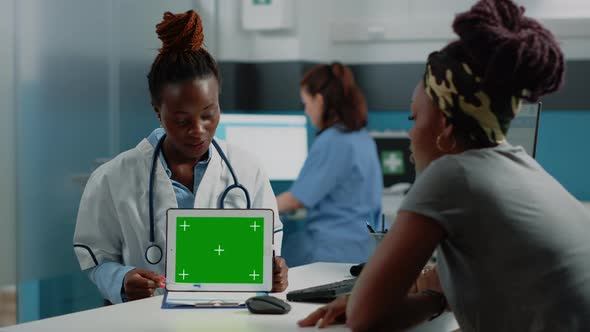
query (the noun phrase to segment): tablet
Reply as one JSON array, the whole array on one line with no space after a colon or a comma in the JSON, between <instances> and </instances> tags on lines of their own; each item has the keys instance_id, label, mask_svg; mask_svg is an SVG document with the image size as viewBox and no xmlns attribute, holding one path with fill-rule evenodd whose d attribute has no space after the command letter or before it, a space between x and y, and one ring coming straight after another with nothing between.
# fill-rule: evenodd
<instances>
[{"instance_id":1,"label":"tablet","mask_svg":"<svg viewBox=\"0 0 590 332\"><path fill-rule=\"evenodd\" d=\"M168 209L167 214L166 257L166 288L171 291L234 291L247 292L270 291L272 287L273 233L274 212L270 209Z\"/></svg>"}]
</instances>

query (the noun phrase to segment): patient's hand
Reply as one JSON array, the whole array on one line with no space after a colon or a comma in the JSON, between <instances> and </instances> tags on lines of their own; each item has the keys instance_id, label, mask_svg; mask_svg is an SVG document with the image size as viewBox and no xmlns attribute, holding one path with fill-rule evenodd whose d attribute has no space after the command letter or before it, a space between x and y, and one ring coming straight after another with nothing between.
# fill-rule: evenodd
<instances>
[{"instance_id":1,"label":"patient's hand","mask_svg":"<svg viewBox=\"0 0 590 332\"><path fill-rule=\"evenodd\" d=\"M335 300L313 312L305 318L299 321L298 324L301 327L308 327L315 326L317 322L321 320L321 322L318 327L323 328L333 323L346 323L346 308L349 297L349 295L345 295L337 298Z\"/></svg>"},{"instance_id":2,"label":"patient's hand","mask_svg":"<svg viewBox=\"0 0 590 332\"><path fill-rule=\"evenodd\" d=\"M438 274L437 266L435 264L434 266L426 267L424 268L409 292L410 294L415 293L420 293L425 290L432 290L440 293L444 295L444 292L442 288ZM450 311L451 309L449 305L447 304L446 310Z\"/></svg>"},{"instance_id":3,"label":"patient's hand","mask_svg":"<svg viewBox=\"0 0 590 332\"><path fill-rule=\"evenodd\" d=\"M273 260L273 286L271 292L281 292L285 290L288 286L288 267L284 258L276 256Z\"/></svg>"},{"instance_id":4,"label":"patient's hand","mask_svg":"<svg viewBox=\"0 0 590 332\"><path fill-rule=\"evenodd\" d=\"M436 291L440 293L444 294L440 282L436 265L434 266L428 266L423 269L421 273L418 277L415 283L410 292L411 293L419 293L427 289Z\"/></svg>"}]
</instances>

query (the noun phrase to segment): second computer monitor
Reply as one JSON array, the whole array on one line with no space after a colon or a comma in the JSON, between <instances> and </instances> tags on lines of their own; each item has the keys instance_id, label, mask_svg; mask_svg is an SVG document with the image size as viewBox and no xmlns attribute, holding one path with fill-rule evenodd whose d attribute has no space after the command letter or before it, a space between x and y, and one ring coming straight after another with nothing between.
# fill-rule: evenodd
<instances>
[{"instance_id":1,"label":"second computer monitor","mask_svg":"<svg viewBox=\"0 0 590 332\"><path fill-rule=\"evenodd\" d=\"M216 137L220 138L253 154L266 171L270 180L295 180L299 173L307 156L307 124L305 115L272 115L250 114L230 114L222 113L216 133Z\"/></svg>"},{"instance_id":2,"label":"second computer monitor","mask_svg":"<svg viewBox=\"0 0 590 332\"><path fill-rule=\"evenodd\" d=\"M534 158L536 155L536 150L539 122L542 103L523 103L520 111L512 121L508 132L507 139L510 144L516 146L522 146L528 154Z\"/></svg>"},{"instance_id":3,"label":"second computer monitor","mask_svg":"<svg viewBox=\"0 0 590 332\"><path fill-rule=\"evenodd\" d=\"M410 140L406 132L371 132L371 135L374 139L377 146L377 150L381 165L383 176L384 187L389 187L398 183L414 183L415 171L414 165L410 160L411 153L410 148Z\"/></svg>"}]
</instances>

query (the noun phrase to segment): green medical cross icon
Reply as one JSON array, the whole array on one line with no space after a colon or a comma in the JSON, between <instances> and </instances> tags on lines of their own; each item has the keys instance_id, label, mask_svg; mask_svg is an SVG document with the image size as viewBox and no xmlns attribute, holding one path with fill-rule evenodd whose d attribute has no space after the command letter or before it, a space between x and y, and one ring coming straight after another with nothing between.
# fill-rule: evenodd
<instances>
[{"instance_id":1,"label":"green medical cross icon","mask_svg":"<svg viewBox=\"0 0 590 332\"><path fill-rule=\"evenodd\" d=\"M398 150L393 150L391 151L382 151L380 156L381 158L381 164L384 175L399 175L404 174L405 170L404 160L403 156L403 152Z\"/></svg>"}]
</instances>

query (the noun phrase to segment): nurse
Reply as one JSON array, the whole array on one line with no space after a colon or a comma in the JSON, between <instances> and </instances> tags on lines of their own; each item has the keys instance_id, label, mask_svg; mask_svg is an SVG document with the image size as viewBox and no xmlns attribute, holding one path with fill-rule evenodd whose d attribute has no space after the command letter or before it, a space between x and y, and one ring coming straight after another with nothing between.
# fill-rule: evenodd
<instances>
[{"instance_id":1,"label":"nurse","mask_svg":"<svg viewBox=\"0 0 590 332\"><path fill-rule=\"evenodd\" d=\"M272 208L278 218L276 201L268 179L258 163L246 153L213 137L220 119L219 94L221 79L217 63L207 50L202 47L204 38L201 19L194 10L181 14L164 13L163 21L156 26L156 31L163 44L151 67L148 77L152 105L162 127L153 131L134 148L122 153L100 167L91 175L81 199L74 238L74 249L81 267L109 302L118 303L152 296L164 281L165 259L154 259L148 249L152 244L165 249L166 211L170 208L219 208L246 208L249 200L252 208ZM273 272L273 291L283 291L287 286L287 267L283 258L275 257ZM282 237L282 223L276 218L275 223L275 241L279 254ZM229 167L249 194L239 189L232 189L226 196L222 193L235 182ZM150 176L153 160L155 160L153 195L150 200ZM153 237L150 228L150 201L153 201ZM155 159L153 151L160 141L161 148ZM228 158L225 162L221 153ZM216 141L220 147L213 146Z\"/></svg>"},{"instance_id":2,"label":"nurse","mask_svg":"<svg viewBox=\"0 0 590 332\"><path fill-rule=\"evenodd\" d=\"M306 234L308 238L304 247L306 251L303 255L303 264L317 261L358 263L366 261L369 255L370 241L366 223L374 225L380 222L381 210L381 196L383 188L382 176L375 143L365 128L367 124L367 108L365 100L359 88L355 84L353 75L349 68L339 63L315 66L303 76L300 86L300 94L307 114L318 133L302 169L297 179L288 192L283 193L277 197L279 212L286 212L303 207L307 208Z\"/></svg>"}]
</instances>

